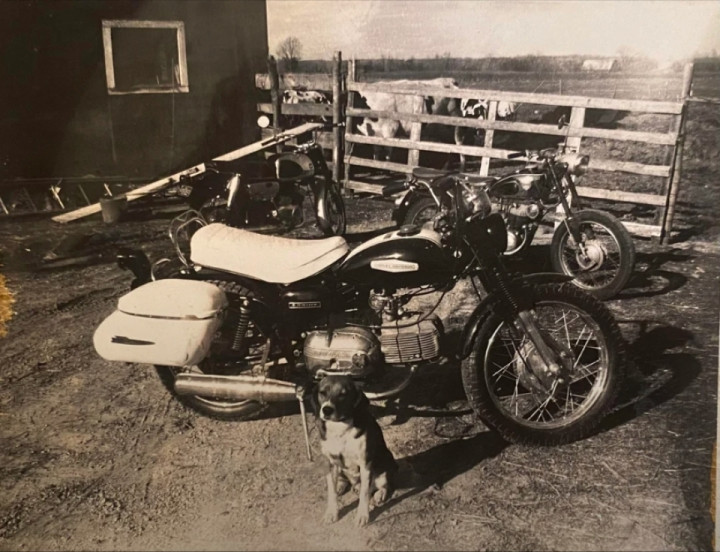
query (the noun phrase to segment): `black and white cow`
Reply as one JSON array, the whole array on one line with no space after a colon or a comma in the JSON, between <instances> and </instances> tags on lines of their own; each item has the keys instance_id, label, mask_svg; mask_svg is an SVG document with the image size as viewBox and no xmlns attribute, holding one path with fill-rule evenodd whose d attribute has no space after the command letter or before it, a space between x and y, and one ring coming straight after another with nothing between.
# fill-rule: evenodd
<instances>
[{"instance_id":1,"label":"black and white cow","mask_svg":"<svg viewBox=\"0 0 720 552\"><path fill-rule=\"evenodd\" d=\"M302 89L288 89L283 91L282 96L282 103L287 104L296 104L307 103L328 105L332 105L332 101L331 96L321 91ZM294 127L306 122L316 121L326 123L330 121L330 118L325 116L319 117L314 117L285 115L285 126Z\"/></svg>"},{"instance_id":2,"label":"black and white cow","mask_svg":"<svg viewBox=\"0 0 720 552\"><path fill-rule=\"evenodd\" d=\"M475 119L485 119L490 101L477 99L461 99L453 98L450 91L459 88L456 80L451 78L437 78L426 80L405 80L383 81L384 85L396 88L410 88L425 87L448 89L448 96L426 96L422 97L405 94L372 91L363 93L360 102L362 107L376 111L390 111L400 113L422 113L446 116L460 116ZM410 135L411 121L365 117L356 127L358 133L367 136L375 136L387 139ZM471 129L456 126L453 131L448 125L434 124L425 124L423 139L465 144L468 136L476 132ZM516 105L510 102L498 102L497 119L509 119L515 116ZM388 159L390 155L390 148L376 148L374 154L375 158ZM461 167L465 165L465 156L460 154Z\"/></svg>"}]
</instances>

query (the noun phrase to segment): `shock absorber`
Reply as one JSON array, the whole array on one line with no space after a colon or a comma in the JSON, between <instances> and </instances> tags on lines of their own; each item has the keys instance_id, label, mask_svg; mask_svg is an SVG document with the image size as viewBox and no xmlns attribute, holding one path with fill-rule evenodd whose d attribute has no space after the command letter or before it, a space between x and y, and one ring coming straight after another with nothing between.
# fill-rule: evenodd
<instances>
[{"instance_id":1,"label":"shock absorber","mask_svg":"<svg viewBox=\"0 0 720 552\"><path fill-rule=\"evenodd\" d=\"M245 298L244 298L239 308L239 316L231 347L233 351L240 352L243 346L250 319L250 314L249 301Z\"/></svg>"}]
</instances>

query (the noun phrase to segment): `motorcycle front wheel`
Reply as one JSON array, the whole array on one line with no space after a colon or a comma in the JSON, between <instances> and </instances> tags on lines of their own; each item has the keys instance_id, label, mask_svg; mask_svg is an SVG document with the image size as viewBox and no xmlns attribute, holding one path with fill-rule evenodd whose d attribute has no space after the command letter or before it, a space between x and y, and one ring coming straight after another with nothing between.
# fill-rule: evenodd
<instances>
[{"instance_id":1,"label":"motorcycle front wheel","mask_svg":"<svg viewBox=\"0 0 720 552\"><path fill-rule=\"evenodd\" d=\"M227 335L223 336L221 331L216 335L210 349L210 354L198 365L188 369L168 366L155 366L159 378L167 390L180 402L187 407L205 416L220 420L235 421L252 419L265 410L267 404L252 400L230 400L192 395L180 395L175 390L175 380L177 375L182 372L222 375L235 375L247 373L253 362L259 361L262 356L261 349L265 340L251 319L245 333L245 344L240 358L229 360L216 353L216 351L227 350ZM236 283L212 281L226 292L231 306L246 296L252 293Z\"/></svg>"},{"instance_id":2,"label":"motorcycle front wheel","mask_svg":"<svg viewBox=\"0 0 720 552\"><path fill-rule=\"evenodd\" d=\"M336 236L343 235L346 230L346 215L344 201L338 184L334 181L330 181L329 185L325 186L321 196L317 199L316 210L316 215L318 226L323 233L327 236Z\"/></svg>"},{"instance_id":3,"label":"motorcycle front wheel","mask_svg":"<svg viewBox=\"0 0 720 552\"><path fill-rule=\"evenodd\" d=\"M570 283L537 285L533 289L533 313L538 329L562 366L560 377L542 373L545 367L531 342L521 331L510 327L498 313L490 315L481 327L471 353L462 363L463 384L470 405L480 419L509 442L545 446L563 444L581 439L592 433L612 407L624 378L625 366L624 342L613 316L603 303Z\"/></svg>"},{"instance_id":4,"label":"motorcycle front wheel","mask_svg":"<svg viewBox=\"0 0 720 552\"><path fill-rule=\"evenodd\" d=\"M553 269L574 278L573 283L579 287L591 293L601 300L613 297L623 289L632 275L635 263L635 250L632 238L622 223L610 214L596 210L584 210L577 212L574 216L582 237L580 244L576 243L564 222L557 227L552 239L550 252Z\"/></svg>"}]
</instances>

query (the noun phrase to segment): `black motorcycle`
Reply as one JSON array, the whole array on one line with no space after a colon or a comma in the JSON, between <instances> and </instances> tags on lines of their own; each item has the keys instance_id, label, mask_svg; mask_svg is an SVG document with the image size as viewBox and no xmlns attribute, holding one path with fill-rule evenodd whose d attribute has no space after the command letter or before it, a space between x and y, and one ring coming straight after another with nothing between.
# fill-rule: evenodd
<instances>
[{"instance_id":1,"label":"black motorcycle","mask_svg":"<svg viewBox=\"0 0 720 552\"><path fill-rule=\"evenodd\" d=\"M153 280L153 269L143 253L127 251L119 258L120 265L133 270L139 286L119 300L118 309L102 322L94 334L95 349L107 360L156 365L159 376L175 397L203 414L225 419L242 419L257 415L269 402L301 400L313 382L328 374L352 375L371 400L396 395L408 385L415 371L446 356L461 362L462 378L469 404L484 423L510 441L542 445L565 443L589 435L611 408L624 379L624 346L618 325L606 305L569 282L570 278L561 274L511 275L505 268L502 254L507 248L507 234L501 214L491 214L488 194L450 174L433 183L441 198L441 209L431 225L406 227L375 237L351 250L342 237L307 240L263 235L217 223L208 224L191 212L181 217L175 229L196 225L187 257L176 243L181 262L171 278ZM451 345L444 324L434 312L443 297L462 279L469 279L481 301L463 325L459 345Z\"/></svg>"},{"instance_id":2,"label":"black motorcycle","mask_svg":"<svg viewBox=\"0 0 720 552\"><path fill-rule=\"evenodd\" d=\"M527 162L525 166L501 177L487 177L466 173L456 173L470 187L478 187L486 191L492 203L493 211L500 213L506 222L508 236L505 256L518 255L528 249L544 216L559 207L557 214L559 223L555 228L550 247L550 259L554 270L571 276L575 284L602 299L613 297L625 287L633 272L635 263L635 250L632 238L622 223L615 217L605 211L584 208L576 188L575 179L585 174L589 163L589 156L566 151L568 147L564 144L556 148L510 154L508 159L525 158ZM415 171L409 185L409 190L396 201L393 218L399 224L420 224L431 219L439 209L438 191L433 189L435 180L441 180L446 172L420 168Z\"/></svg>"},{"instance_id":3,"label":"black motorcycle","mask_svg":"<svg viewBox=\"0 0 720 552\"><path fill-rule=\"evenodd\" d=\"M345 207L339 184L333 179L321 146L312 139L295 144L288 143L294 136L288 135L286 139L275 137L267 140L266 152L282 142L284 151L261 158L244 159L235 161L211 161L205 164L206 170L203 174L187 178L182 182L189 191L187 202L191 208L201 213L208 222L223 222L233 227L254 227L277 224L289 230L304 223L304 204L307 197L311 196L317 224L322 233L328 236L344 234L346 227Z\"/></svg>"}]
</instances>

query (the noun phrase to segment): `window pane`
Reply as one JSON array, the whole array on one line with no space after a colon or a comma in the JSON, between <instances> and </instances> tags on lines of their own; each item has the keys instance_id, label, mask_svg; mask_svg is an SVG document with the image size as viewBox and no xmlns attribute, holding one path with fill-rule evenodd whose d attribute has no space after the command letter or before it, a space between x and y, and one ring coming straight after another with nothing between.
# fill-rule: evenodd
<instances>
[{"instance_id":1,"label":"window pane","mask_svg":"<svg viewBox=\"0 0 720 552\"><path fill-rule=\"evenodd\" d=\"M142 88L171 88L179 83L175 68L178 64L177 37L177 29L119 28L112 28L113 60L116 90L130 90Z\"/></svg>"}]
</instances>

